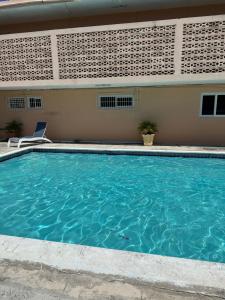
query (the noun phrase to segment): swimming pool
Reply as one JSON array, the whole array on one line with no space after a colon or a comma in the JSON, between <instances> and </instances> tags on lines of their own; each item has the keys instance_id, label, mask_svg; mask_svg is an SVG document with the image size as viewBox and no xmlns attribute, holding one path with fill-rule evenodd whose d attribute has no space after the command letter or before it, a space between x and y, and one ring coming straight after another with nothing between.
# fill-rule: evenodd
<instances>
[{"instance_id":1,"label":"swimming pool","mask_svg":"<svg viewBox=\"0 0 225 300\"><path fill-rule=\"evenodd\" d=\"M0 234L25 237L131 251L220 262L225 262L225 159L146 156L87 154L39 153L31 153L15 158L0 163Z\"/></svg>"}]
</instances>

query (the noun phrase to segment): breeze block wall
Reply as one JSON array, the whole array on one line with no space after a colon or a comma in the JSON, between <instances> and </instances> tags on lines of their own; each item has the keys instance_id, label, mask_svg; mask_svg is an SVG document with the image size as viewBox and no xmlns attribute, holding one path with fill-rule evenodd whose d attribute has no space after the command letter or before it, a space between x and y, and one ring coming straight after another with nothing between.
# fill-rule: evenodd
<instances>
[{"instance_id":1,"label":"breeze block wall","mask_svg":"<svg viewBox=\"0 0 225 300\"><path fill-rule=\"evenodd\" d=\"M115 30L78 33L70 33L61 35L57 35L58 55L59 63L59 79L73 79L106 78L110 77L115 78L163 75L171 75L175 73L174 53L175 45L175 25L170 25L162 26L158 26Z\"/></svg>"},{"instance_id":2,"label":"breeze block wall","mask_svg":"<svg viewBox=\"0 0 225 300\"><path fill-rule=\"evenodd\" d=\"M202 17L183 19L156 21L113 25L98 26L25 33L4 35L0 35L0 89L9 88L77 88L131 86L144 86L190 84L225 83L225 49L224 45L225 25L225 14L220 16Z\"/></svg>"},{"instance_id":3,"label":"breeze block wall","mask_svg":"<svg viewBox=\"0 0 225 300\"><path fill-rule=\"evenodd\" d=\"M0 127L14 119L20 119L24 124L24 134L31 134L36 121L41 120L49 121L48 134L50 138L58 140L83 140L140 142L141 138L137 131L138 122L147 119L157 122L159 129L155 142L159 144L225 145L225 120L224 116L207 118L200 116L201 93L225 93L225 15L216 16L113 25L99 26L5 35L0 35ZM130 94L135 96L135 106L131 109L104 110L99 108L97 104L97 96L104 94ZM13 110L9 108L8 99L14 97L41 96L43 100L43 109L33 110L28 108Z\"/></svg>"},{"instance_id":4,"label":"breeze block wall","mask_svg":"<svg viewBox=\"0 0 225 300\"><path fill-rule=\"evenodd\" d=\"M0 81L7 86L6 82L20 82L46 80L53 80L53 66L52 62L51 41L51 36L37 36L35 37L29 37L9 39L0 39Z\"/></svg>"}]
</instances>

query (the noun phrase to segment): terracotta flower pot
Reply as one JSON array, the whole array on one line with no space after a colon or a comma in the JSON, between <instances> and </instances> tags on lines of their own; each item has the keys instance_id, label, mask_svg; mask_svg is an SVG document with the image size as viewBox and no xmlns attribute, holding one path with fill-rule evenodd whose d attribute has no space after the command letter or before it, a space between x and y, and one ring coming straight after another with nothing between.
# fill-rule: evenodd
<instances>
[{"instance_id":1,"label":"terracotta flower pot","mask_svg":"<svg viewBox=\"0 0 225 300\"><path fill-rule=\"evenodd\" d=\"M154 139L155 135L156 134L145 134L147 135L143 134L142 136L143 138L144 146L152 146L153 144Z\"/></svg>"}]
</instances>

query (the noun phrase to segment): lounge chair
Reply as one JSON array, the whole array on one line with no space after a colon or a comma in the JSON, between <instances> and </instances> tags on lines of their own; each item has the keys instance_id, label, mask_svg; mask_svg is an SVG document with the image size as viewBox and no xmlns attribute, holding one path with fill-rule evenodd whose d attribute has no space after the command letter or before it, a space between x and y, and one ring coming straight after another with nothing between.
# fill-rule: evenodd
<instances>
[{"instance_id":1,"label":"lounge chair","mask_svg":"<svg viewBox=\"0 0 225 300\"><path fill-rule=\"evenodd\" d=\"M8 147L10 147L11 143L17 143L17 147L20 148L21 144L24 142L31 142L29 143L36 142L47 142L51 143L53 142L45 137L45 133L47 126L47 122L37 122L36 128L34 133L33 136L27 136L19 138L17 137L13 137L8 140Z\"/></svg>"}]
</instances>

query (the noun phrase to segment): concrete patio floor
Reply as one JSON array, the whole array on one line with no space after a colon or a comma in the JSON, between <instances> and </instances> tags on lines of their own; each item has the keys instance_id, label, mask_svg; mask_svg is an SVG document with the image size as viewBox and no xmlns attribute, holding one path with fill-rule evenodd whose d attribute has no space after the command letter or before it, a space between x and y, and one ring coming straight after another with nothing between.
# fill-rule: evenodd
<instances>
[{"instance_id":1,"label":"concrete patio floor","mask_svg":"<svg viewBox=\"0 0 225 300\"><path fill-rule=\"evenodd\" d=\"M0 263L0 299L3 300L50 300L67 300L71 299L86 300L173 300L214 300L225 299L225 297L216 297L200 294L196 294L185 292L179 290L157 286L140 282L132 282L108 276L90 274L72 273L49 268L42 265L34 265L22 263L4 261Z\"/></svg>"},{"instance_id":2,"label":"concrete patio floor","mask_svg":"<svg viewBox=\"0 0 225 300\"><path fill-rule=\"evenodd\" d=\"M32 146L40 148L59 148L64 149L62 148L87 149L93 149L93 148L101 150L102 149L109 150L113 149L117 149L122 150L120 149L129 150L143 150L147 151L156 150L179 151L206 151L225 152L225 147L219 147L197 146L160 146L156 145L152 146L145 146L138 144L106 144L84 143L67 143L39 144L33 145L35 144L26 144L24 143L21 148L21 149L26 147L28 146ZM17 150L17 149L16 145L11 146L13 147L7 148L7 143L5 142L0 142L0 155L2 154L9 153L9 152Z\"/></svg>"},{"instance_id":3,"label":"concrete patio floor","mask_svg":"<svg viewBox=\"0 0 225 300\"><path fill-rule=\"evenodd\" d=\"M134 281L127 279L104 275L99 275L91 273L74 273L70 271L62 271L38 264L4 260L0 262L0 299L5 299L10 300L14 299L21 300L31 299L36 300L70 299L89 300L148 300L194 300L225 299L225 294L220 296L214 296L209 293L203 294L189 292L184 289L162 285L156 284L151 284L140 281ZM147 150L208 151L225 152L225 147L198 147L176 146L160 146L144 147L141 145L114 145L92 144L60 144L46 144L36 146L43 148L47 147L56 148L62 148L89 149L93 148L110 150L111 149ZM7 144L2 142L0 145L0 155L16 150L16 147L7 148Z\"/></svg>"}]
</instances>

